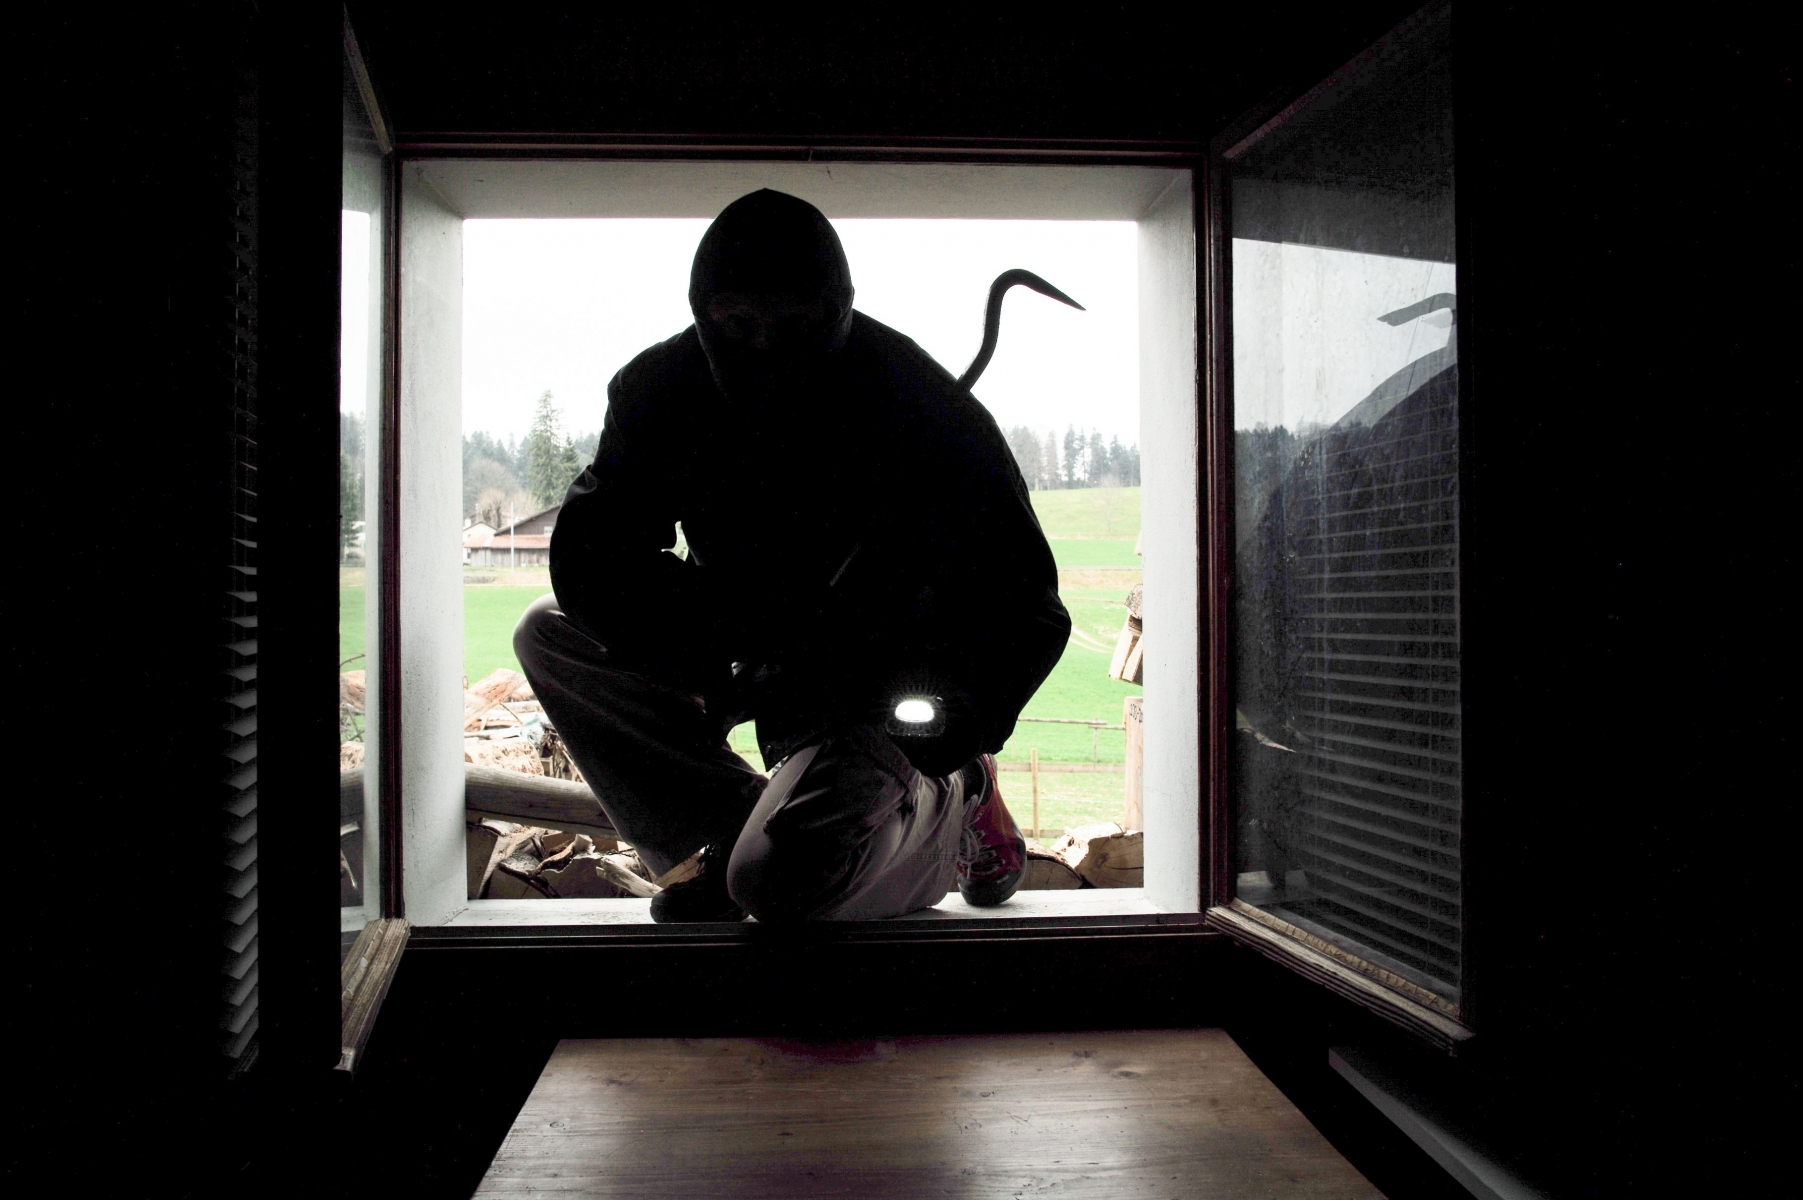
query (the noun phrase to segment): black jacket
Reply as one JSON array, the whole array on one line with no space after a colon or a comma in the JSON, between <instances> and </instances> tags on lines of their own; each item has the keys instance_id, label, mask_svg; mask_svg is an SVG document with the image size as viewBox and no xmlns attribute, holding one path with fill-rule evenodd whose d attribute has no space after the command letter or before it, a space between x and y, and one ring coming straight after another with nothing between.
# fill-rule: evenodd
<instances>
[{"instance_id":1,"label":"black jacket","mask_svg":"<svg viewBox=\"0 0 1803 1200\"><path fill-rule=\"evenodd\" d=\"M912 340L858 312L847 343L816 386L755 409L729 403L715 388L694 327L640 354L614 377L595 461L570 487L551 538L551 579L562 608L627 666L728 707L733 662L768 668L753 706L765 754L780 756L799 739L891 709L900 688L944 696L951 720L924 759L942 767L1003 746L1021 709L1061 656L1071 625L1057 594L1056 568L1009 448L990 414ZM687 560L672 555L678 521L688 542Z\"/></svg>"}]
</instances>

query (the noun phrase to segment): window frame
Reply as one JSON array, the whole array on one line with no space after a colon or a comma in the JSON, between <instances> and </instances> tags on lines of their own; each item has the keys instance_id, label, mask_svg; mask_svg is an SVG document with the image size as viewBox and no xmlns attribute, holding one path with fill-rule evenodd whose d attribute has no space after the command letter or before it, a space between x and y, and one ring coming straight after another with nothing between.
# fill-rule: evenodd
<instances>
[{"instance_id":1,"label":"window frame","mask_svg":"<svg viewBox=\"0 0 1803 1200\"><path fill-rule=\"evenodd\" d=\"M1481 943L1474 938L1471 816L1486 809L1472 755L1465 753L1461 809L1461 941L1459 1001L1452 1013L1408 981L1377 979L1378 968L1266 913L1255 916L1235 898L1233 820L1231 650L1234 525L1231 450L1233 445L1232 296L1229 171L1232 163L1331 89L1364 81L1384 69L1382 51L1427 21L1446 16L1450 6L1438 3L1418 12L1318 83L1268 101L1231 124L1211 141L1207 156L1207 198L1201 205L1201 284L1206 351L1203 424L1207 430L1204 490L1207 535L1208 661L1205 671L1206 752L1210 891L1205 923L1285 967L1453 1054L1475 1035L1476 961ZM1452 332L1459 346L1458 408L1460 489L1457 577L1461 604L1461 701L1466 714L1481 710L1483 668L1469 650L1483 624L1480 606L1471 605L1472 560L1471 487L1476 462L1472 438L1468 207L1454 191L1454 226L1457 239L1461 319ZM1462 107L1456 33L1451 52L1456 112ZM1454 138L1454 179L1463 178L1458 138ZM1470 703L1475 678L1480 705Z\"/></svg>"},{"instance_id":2,"label":"window frame","mask_svg":"<svg viewBox=\"0 0 1803 1200\"><path fill-rule=\"evenodd\" d=\"M536 137L407 139L403 134L392 157L396 203L393 237L393 370L385 381L383 497L395 497L382 511L386 552L382 552L383 712L395 721L395 749L383 758L384 814L395 814L383 823L385 880L394 884L390 916L406 915L402 886L407 822L402 797L413 794L401 751L407 570L399 497L406 489L389 465L405 463L408 328L404 286L408 265L409 190L431 195L447 216L463 219L428 178L409 178L430 163L473 161L492 163L689 163L817 164L837 162L918 166L1156 167L1187 174L1194 327L1188 331L1195 351L1188 389L1194 407L1194 479L1206 479L1200 385L1204 363L1200 331L1206 311L1197 230L1203 218L1205 166L1199 147L1188 143L1015 143L958 139L808 141L728 138L669 139ZM1153 930L1217 940L1203 913L1214 885L1209 871L1206 754L1196 755L1193 795L1197 806L1195 859L1185 868L1194 905L1160 912L1149 899L1143 912L1011 917L818 926L802 936L837 941L875 942L1062 935L1086 937L1141 936ZM409 944L483 945L538 944L549 937L561 944L734 944L769 936L752 928L700 934L677 927L583 921L580 901L562 901L570 917L557 921L549 911L524 921L464 920L423 912L425 923L412 925ZM1198 663L1206 660L1201 569L1209 519L1199 504L1195 511ZM1205 709L1196 715L1204 729L1210 721Z\"/></svg>"}]
</instances>

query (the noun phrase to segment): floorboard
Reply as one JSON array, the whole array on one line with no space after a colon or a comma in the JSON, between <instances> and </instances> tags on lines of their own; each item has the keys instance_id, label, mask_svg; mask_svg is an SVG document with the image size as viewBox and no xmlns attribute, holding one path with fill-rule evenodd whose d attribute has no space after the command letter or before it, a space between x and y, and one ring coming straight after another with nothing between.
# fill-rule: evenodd
<instances>
[{"instance_id":1,"label":"floorboard","mask_svg":"<svg viewBox=\"0 0 1803 1200\"><path fill-rule=\"evenodd\" d=\"M557 1048L481 1184L476 1196L705 1197L1073 1197L1371 1198L1380 1196L1219 1029L903 1038L855 1042L798 1042L764 1039L658 1039L564 1040Z\"/></svg>"}]
</instances>

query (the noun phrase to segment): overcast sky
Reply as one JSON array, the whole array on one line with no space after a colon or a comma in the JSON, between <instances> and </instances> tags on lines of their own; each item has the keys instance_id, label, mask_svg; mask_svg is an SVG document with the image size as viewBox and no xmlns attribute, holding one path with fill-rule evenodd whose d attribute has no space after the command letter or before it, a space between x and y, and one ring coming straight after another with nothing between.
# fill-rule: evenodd
<instances>
[{"instance_id":1,"label":"overcast sky","mask_svg":"<svg viewBox=\"0 0 1803 1200\"><path fill-rule=\"evenodd\" d=\"M834 222L848 251L860 309L913 337L954 374L962 373L980 342L982 307L993 276L1015 265L1035 270L1088 307L1082 313L1018 288L1009 295L998 352L976 390L1005 429L1018 424L1061 432L1070 424L1138 442L1135 226L1126 222L854 220ZM538 395L552 390L571 434L600 429L608 380L633 354L689 325L686 291L689 265L706 220L486 220L465 222L464 430L524 437ZM1235 426L1330 424L1406 364L1448 344L1451 314L1443 311L1391 328L1376 317L1436 293L1457 291L1453 264L1235 239ZM344 214L344 409L361 413L365 406L368 221L364 213Z\"/></svg>"},{"instance_id":2,"label":"overcast sky","mask_svg":"<svg viewBox=\"0 0 1803 1200\"><path fill-rule=\"evenodd\" d=\"M1003 270L1024 266L1087 306L1083 313L1018 287L1005 304L999 349L975 391L1005 429L1018 424L1061 432L1070 424L1138 442L1136 229L1131 222L835 220L850 260L858 309L912 337L955 375L962 373L979 346L987 285ZM567 433L600 429L608 380L635 354L691 324L686 295L690 264L706 220L469 220L464 226L463 430L524 437L539 394L550 389L563 413Z\"/></svg>"}]
</instances>

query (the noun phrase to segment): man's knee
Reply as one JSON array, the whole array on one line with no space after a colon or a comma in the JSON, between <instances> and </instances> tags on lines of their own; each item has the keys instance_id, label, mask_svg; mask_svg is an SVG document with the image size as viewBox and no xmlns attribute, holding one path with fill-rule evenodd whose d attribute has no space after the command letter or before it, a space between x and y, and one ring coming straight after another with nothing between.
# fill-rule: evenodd
<instances>
[{"instance_id":1,"label":"man's knee","mask_svg":"<svg viewBox=\"0 0 1803 1200\"><path fill-rule=\"evenodd\" d=\"M516 624L512 637L513 648L517 659L528 672L537 663L555 624L563 619L553 594L547 594L530 604Z\"/></svg>"},{"instance_id":2,"label":"man's knee","mask_svg":"<svg viewBox=\"0 0 1803 1200\"><path fill-rule=\"evenodd\" d=\"M822 851L824 847L779 847L762 834L747 830L734 849L728 864L727 885L732 900L762 924L792 923L814 917L830 906L850 865L845 855Z\"/></svg>"}]
</instances>

